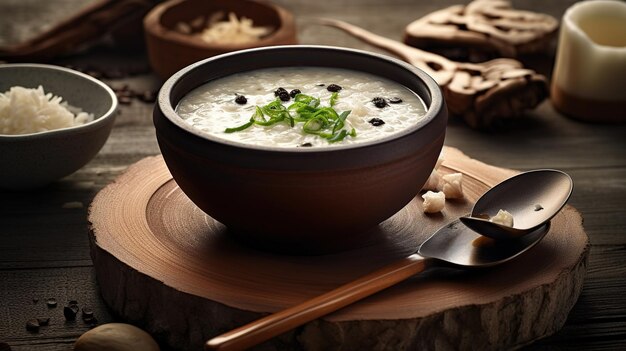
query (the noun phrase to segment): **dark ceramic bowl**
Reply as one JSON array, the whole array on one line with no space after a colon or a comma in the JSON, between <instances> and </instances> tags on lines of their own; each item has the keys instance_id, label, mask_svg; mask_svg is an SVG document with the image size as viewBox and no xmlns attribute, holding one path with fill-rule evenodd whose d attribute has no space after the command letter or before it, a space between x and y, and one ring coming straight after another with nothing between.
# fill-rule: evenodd
<instances>
[{"instance_id":1,"label":"dark ceramic bowl","mask_svg":"<svg viewBox=\"0 0 626 351\"><path fill-rule=\"evenodd\" d=\"M256 47L278 45L297 44L294 16L290 12L279 6L266 1L254 0L169 0L158 5L144 18L144 28L149 59L154 71L161 77L165 79L186 66L199 60L228 52ZM269 26L275 28L273 32L257 41L244 44L228 44L208 43L195 36L180 33L174 29L179 22L190 22L200 17L205 19L210 15L217 12L234 13L239 17L244 16L251 19L255 26Z\"/></svg>"},{"instance_id":2,"label":"dark ceramic bowl","mask_svg":"<svg viewBox=\"0 0 626 351\"><path fill-rule=\"evenodd\" d=\"M280 46L233 52L195 63L174 74L162 87L154 113L157 138L165 161L175 180L188 197L205 212L228 227L228 233L254 246L289 253L323 253L352 248L363 244L370 230L400 210L416 195L431 173L443 145L447 120L447 112L440 88L433 79L422 71L397 59L362 51L322 46ZM298 148L290 149L243 145L206 135L188 125L175 112L175 107L188 92L204 83L236 73L257 69L287 66L316 66L342 68L372 73L402 84L418 94L428 106L427 114L417 125L389 137L364 143L327 148Z\"/></svg>"}]
</instances>

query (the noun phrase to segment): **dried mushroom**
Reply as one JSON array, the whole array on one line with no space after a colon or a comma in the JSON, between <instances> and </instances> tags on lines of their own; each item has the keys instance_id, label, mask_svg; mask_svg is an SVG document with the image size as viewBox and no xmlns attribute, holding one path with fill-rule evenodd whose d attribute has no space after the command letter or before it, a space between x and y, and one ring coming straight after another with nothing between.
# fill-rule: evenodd
<instances>
[{"instance_id":1,"label":"dried mushroom","mask_svg":"<svg viewBox=\"0 0 626 351\"><path fill-rule=\"evenodd\" d=\"M546 14L514 9L509 1L503 0L477 0L465 5L455 5L429 14L411 23L406 27L404 41L408 45L440 52L450 56L478 57L482 58L501 57L515 58L521 55L538 53L548 50L558 27L558 20Z\"/></svg>"}]
</instances>

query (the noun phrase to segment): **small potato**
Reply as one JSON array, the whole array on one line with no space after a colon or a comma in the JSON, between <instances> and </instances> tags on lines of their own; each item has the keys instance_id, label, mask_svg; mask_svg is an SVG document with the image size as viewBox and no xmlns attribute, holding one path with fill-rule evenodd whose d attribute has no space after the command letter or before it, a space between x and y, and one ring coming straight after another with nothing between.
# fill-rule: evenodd
<instances>
[{"instance_id":1,"label":"small potato","mask_svg":"<svg viewBox=\"0 0 626 351\"><path fill-rule=\"evenodd\" d=\"M149 334L141 329L129 324L119 323L109 323L101 325L82 334L76 342L74 346L74 351L160 351L159 346Z\"/></svg>"}]
</instances>

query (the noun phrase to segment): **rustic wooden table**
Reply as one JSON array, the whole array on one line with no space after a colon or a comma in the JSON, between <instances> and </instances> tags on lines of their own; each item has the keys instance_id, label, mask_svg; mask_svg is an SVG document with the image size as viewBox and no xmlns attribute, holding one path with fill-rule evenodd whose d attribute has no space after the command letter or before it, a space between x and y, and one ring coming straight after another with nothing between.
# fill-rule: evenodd
<instances>
[{"instance_id":1,"label":"rustic wooden table","mask_svg":"<svg viewBox=\"0 0 626 351\"><path fill-rule=\"evenodd\" d=\"M116 321L100 298L89 253L87 212L94 195L124 171L127 166L145 157L159 153L151 118L153 104L133 100L131 104L122 105L109 140L96 158L76 173L42 189L16 192L0 191L0 342L8 343L13 350L69 350L78 336L90 328L83 321L66 322L61 308L70 300L77 300L80 306L93 309L99 323ZM531 349L626 349L626 165L626 125L605 125L582 123L566 118L554 110L548 100L524 118L496 131L484 132L472 130L459 120L451 118L445 144L460 149L472 157L493 165L520 170L555 168L568 172L574 178L575 188L570 203L582 213L585 227L592 245L583 292L563 328L555 335L527 347ZM336 30L310 24L307 18L321 16L342 19L388 37L400 40L404 26L412 20L456 1L419 2L410 0L377 1L369 0L340 0L327 2L276 0L298 16L300 43L337 45L381 52ZM77 0L42 2L35 0L2 0L0 4L0 45L42 30L86 2ZM84 67L94 65L107 71L128 70L139 72L148 65L143 53L121 53L110 47L102 47L55 63ZM136 91L157 90L161 82L149 72L104 81L118 89L125 85ZM516 1L516 7L545 12L559 18L573 1ZM37 317L51 317L51 325L35 333L25 330L26 321ZM536 68L549 77L551 58L536 63ZM47 298L56 298L59 307L47 308Z\"/></svg>"}]
</instances>

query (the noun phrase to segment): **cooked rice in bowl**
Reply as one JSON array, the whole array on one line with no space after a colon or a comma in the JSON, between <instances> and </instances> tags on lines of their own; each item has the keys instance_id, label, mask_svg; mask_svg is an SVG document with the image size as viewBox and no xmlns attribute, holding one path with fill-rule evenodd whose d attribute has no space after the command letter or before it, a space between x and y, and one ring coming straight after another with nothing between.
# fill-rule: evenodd
<instances>
[{"instance_id":1,"label":"cooked rice in bowl","mask_svg":"<svg viewBox=\"0 0 626 351\"><path fill-rule=\"evenodd\" d=\"M0 134L7 135L30 134L71 127L84 124L93 120L94 115L84 112L79 108L71 106L60 97L44 91L41 85L34 89L27 88L20 86L13 86L6 92L0 94Z\"/></svg>"}]
</instances>

